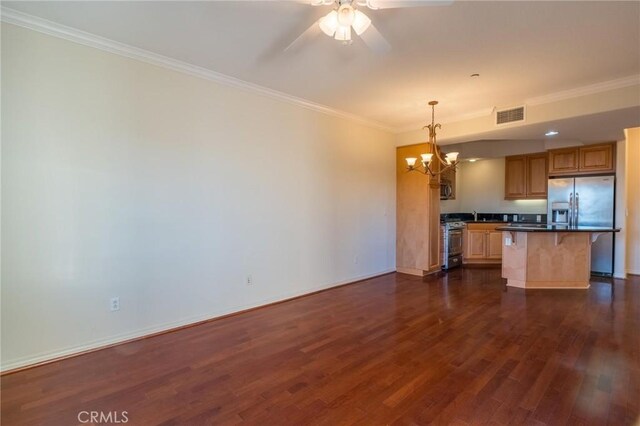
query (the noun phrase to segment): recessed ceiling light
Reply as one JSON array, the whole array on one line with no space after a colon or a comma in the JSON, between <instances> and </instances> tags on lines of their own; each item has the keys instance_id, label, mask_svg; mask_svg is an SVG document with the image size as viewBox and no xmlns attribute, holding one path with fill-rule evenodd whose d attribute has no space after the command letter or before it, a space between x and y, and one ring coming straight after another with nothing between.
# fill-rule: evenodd
<instances>
[{"instance_id":1,"label":"recessed ceiling light","mask_svg":"<svg viewBox=\"0 0 640 426\"><path fill-rule=\"evenodd\" d=\"M470 162L475 162L478 160L476 158L472 158L472 159L467 160Z\"/></svg>"},{"instance_id":2,"label":"recessed ceiling light","mask_svg":"<svg viewBox=\"0 0 640 426\"><path fill-rule=\"evenodd\" d=\"M554 136L559 134L559 132L557 131L552 131L554 130L550 131L549 131L545 133L545 136Z\"/></svg>"}]
</instances>

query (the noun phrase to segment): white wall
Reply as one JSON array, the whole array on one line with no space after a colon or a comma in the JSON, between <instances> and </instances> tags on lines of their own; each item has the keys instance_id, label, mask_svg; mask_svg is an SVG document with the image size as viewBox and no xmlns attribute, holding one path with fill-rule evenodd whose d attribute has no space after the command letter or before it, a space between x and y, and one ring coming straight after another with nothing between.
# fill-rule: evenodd
<instances>
[{"instance_id":1,"label":"white wall","mask_svg":"<svg viewBox=\"0 0 640 426\"><path fill-rule=\"evenodd\" d=\"M59 355L270 302L387 271L395 268L395 149L393 135L349 121L27 30L2 24L2 369L11 368ZM121 310L112 314L107 307L112 296L120 296ZM254 286L245 285L246 275L253 274Z\"/></svg>"},{"instance_id":2,"label":"white wall","mask_svg":"<svg viewBox=\"0 0 640 426\"><path fill-rule=\"evenodd\" d=\"M504 200L505 174L505 158L483 159L475 162L462 162L460 168L461 173L460 180L459 193L460 203L459 207L461 212L470 212L475 211L479 213L523 213L542 214L546 213L546 200Z\"/></svg>"},{"instance_id":3,"label":"white wall","mask_svg":"<svg viewBox=\"0 0 640 426\"><path fill-rule=\"evenodd\" d=\"M640 167L636 166L640 163L640 128L634 128L625 130L626 138L626 183L626 196L627 200L626 223L626 263L628 273L636 274L640 274Z\"/></svg>"},{"instance_id":4,"label":"white wall","mask_svg":"<svg viewBox=\"0 0 640 426\"><path fill-rule=\"evenodd\" d=\"M618 141L616 145L616 179L615 210L615 226L621 230L615 234L614 251L615 249L614 262L614 277L621 278L626 278L626 232L627 234L626 220L626 141Z\"/></svg>"}]
</instances>

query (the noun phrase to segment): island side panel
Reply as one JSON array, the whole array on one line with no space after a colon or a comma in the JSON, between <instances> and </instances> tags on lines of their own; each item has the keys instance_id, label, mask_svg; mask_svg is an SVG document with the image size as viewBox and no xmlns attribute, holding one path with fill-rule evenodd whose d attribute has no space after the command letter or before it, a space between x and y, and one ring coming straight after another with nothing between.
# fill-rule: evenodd
<instances>
[{"instance_id":1,"label":"island side panel","mask_svg":"<svg viewBox=\"0 0 640 426\"><path fill-rule=\"evenodd\" d=\"M502 268L502 277L508 279L508 285L520 287L524 287L526 279L527 237L527 233L521 232L503 231L502 236L503 249ZM510 241L510 245L506 244Z\"/></svg>"},{"instance_id":2,"label":"island side panel","mask_svg":"<svg viewBox=\"0 0 640 426\"><path fill-rule=\"evenodd\" d=\"M591 241L590 233L582 232L567 232L537 233L529 233L527 242L526 277L526 288L588 288L590 279Z\"/></svg>"}]
</instances>

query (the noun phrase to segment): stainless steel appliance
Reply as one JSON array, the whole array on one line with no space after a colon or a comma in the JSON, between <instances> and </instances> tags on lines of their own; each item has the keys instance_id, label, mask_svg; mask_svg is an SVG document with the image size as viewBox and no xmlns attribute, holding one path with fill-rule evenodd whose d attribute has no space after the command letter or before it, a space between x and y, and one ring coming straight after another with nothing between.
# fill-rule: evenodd
<instances>
[{"instance_id":1,"label":"stainless steel appliance","mask_svg":"<svg viewBox=\"0 0 640 426\"><path fill-rule=\"evenodd\" d=\"M443 239L443 256L442 269L447 270L462 265L463 237L463 232L466 225L465 222L457 221L455 222L447 222L442 225Z\"/></svg>"},{"instance_id":2,"label":"stainless steel appliance","mask_svg":"<svg viewBox=\"0 0 640 426\"><path fill-rule=\"evenodd\" d=\"M577 226L596 226L613 228L614 222L615 176L597 176L593 177L551 178L548 182L548 223L552 225ZM613 274L614 234L601 235L592 245L591 252L591 267L592 273L609 276Z\"/></svg>"},{"instance_id":3,"label":"stainless steel appliance","mask_svg":"<svg viewBox=\"0 0 640 426\"><path fill-rule=\"evenodd\" d=\"M452 199L453 197L453 186L452 182L448 179L443 178L441 179L440 188L440 199L443 200Z\"/></svg>"}]
</instances>

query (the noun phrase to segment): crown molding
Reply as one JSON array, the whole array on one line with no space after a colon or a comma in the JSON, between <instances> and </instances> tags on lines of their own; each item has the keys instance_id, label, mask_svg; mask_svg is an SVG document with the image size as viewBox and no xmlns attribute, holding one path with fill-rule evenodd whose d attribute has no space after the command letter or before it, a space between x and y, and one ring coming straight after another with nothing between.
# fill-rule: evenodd
<instances>
[{"instance_id":1,"label":"crown molding","mask_svg":"<svg viewBox=\"0 0 640 426\"><path fill-rule=\"evenodd\" d=\"M636 85L640 85L640 75L632 75L626 77L602 82L567 90L557 92L541 96L530 98L525 100L525 104L528 106L534 106L546 104L574 98L584 96L595 94L608 91L632 86Z\"/></svg>"},{"instance_id":2,"label":"crown molding","mask_svg":"<svg viewBox=\"0 0 640 426\"><path fill-rule=\"evenodd\" d=\"M602 82L567 90L557 92L541 96L527 99L519 105L531 106L538 106L575 98L638 85L640 86L640 75L632 75L626 77ZM442 120L443 123L450 123L473 119L492 115L498 107L490 107L475 112L447 117ZM397 134L422 129L423 123L418 123L402 128L396 129Z\"/></svg>"},{"instance_id":3,"label":"crown molding","mask_svg":"<svg viewBox=\"0 0 640 426\"><path fill-rule=\"evenodd\" d=\"M396 133L396 129L379 122L370 120L357 115L339 110L298 97L242 80L195 65L158 54L86 32L51 21L2 6L0 7L1 21L7 23L30 29L42 33L147 63L218 83L225 86L237 88L328 115L353 121L389 132Z\"/></svg>"},{"instance_id":4,"label":"crown molding","mask_svg":"<svg viewBox=\"0 0 640 426\"><path fill-rule=\"evenodd\" d=\"M91 47L207 80L226 86L240 89L331 116L350 120L371 127L394 133L402 133L421 129L425 123L421 122L403 127L394 127L350 113L333 108L239 79L198 66L112 40L2 6L0 8L1 21ZM524 104L528 106L536 106L627 87L640 85L640 75L630 76L526 99ZM451 123L489 116L495 111L496 107L489 107L473 112L443 118L442 123Z\"/></svg>"}]
</instances>

